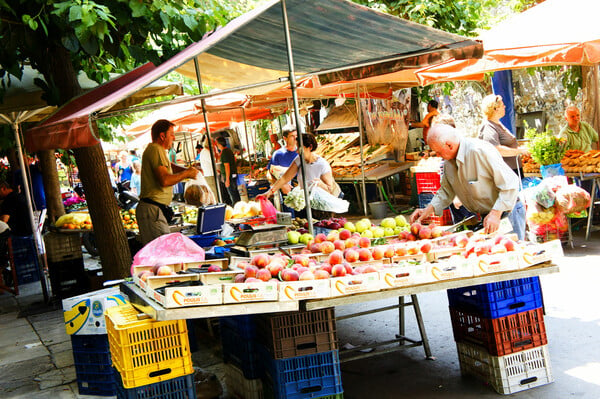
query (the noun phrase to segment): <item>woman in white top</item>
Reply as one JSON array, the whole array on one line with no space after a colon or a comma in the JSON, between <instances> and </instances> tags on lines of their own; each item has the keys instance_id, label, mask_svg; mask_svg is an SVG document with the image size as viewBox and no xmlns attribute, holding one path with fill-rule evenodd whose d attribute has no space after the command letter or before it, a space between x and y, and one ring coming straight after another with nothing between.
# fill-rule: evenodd
<instances>
[{"instance_id":1,"label":"woman in white top","mask_svg":"<svg viewBox=\"0 0 600 399\"><path fill-rule=\"evenodd\" d=\"M312 134L303 134L302 137L305 175L309 186L312 184L316 184L331 194L335 195L339 195L339 187L333 178L331 167L327 161L315 153L318 146L316 139ZM302 178L302 174L300 170L300 160L298 155L286 171L272 186L265 194L268 197L274 193L287 183L291 181L293 177L297 175L299 183L302 187L303 182Z\"/></svg>"},{"instance_id":2,"label":"woman in white top","mask_svg":"<svg viewBox=\"0 0 600 399\"><path fill-rule=\"evenodd\" d=\"M203 148L198 156L200 164L200 168L205 179L215 198L217 198L217 191L212 164L211 157L210 158L209 140L204 138L203 143Z\"/></svg>"}]
</instances>

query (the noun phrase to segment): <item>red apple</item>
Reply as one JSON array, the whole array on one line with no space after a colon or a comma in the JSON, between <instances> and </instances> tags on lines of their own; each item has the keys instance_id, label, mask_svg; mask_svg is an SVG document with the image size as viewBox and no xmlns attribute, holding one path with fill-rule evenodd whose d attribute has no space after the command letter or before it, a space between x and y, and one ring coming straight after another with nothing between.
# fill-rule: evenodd
<instances>
[{"instance_id":1,"label":"red apple","mask_svg":"<svg viewBox=\"0 0 600 399\"><path fill-rule=\"evenodd\" d=\"M335 277L342 277L346 275L346 269L343 265L340 264L332 266L331 275Z\"/></svg>"},{"instance_id":2,"label":"red apple","mask_svg":"<svg viewBox=\"0 0 600 399\"><path fill-rule=\"evenodd\" d=\"M358 243L359 247L363 248L367 248L370 247L371 243L371 240L367 237L361 237Z\"/></svg>"},{"instance_id":3,"label":"red apple","mask_svg":"<svg viewBox=\"0 0 600 399\"><path fill-rule=\"evenodd\" d=\"M372 259L372 255L370 250L367 248L362 248L358 250L359 256L359 260L362 261L368 261Z\"/></svg>"},{"instance_id":4,"label":"red apple","mask_svg":"<svg viewBox=\"0 0 600 399\"><path fill-rule=\"evenodd\" d=\"M340 264L343 262L344 258L342 251L339 250L335 250L330 254L328 259L328 263L332 265Z\"/></svg>"},{"instance_id":5,"label":"red apple","mask_svg":"<svg viewBox=\"0 0 600 399\"><path fill-rule=\"evenodd\" d=\"M339 239L344 241L348 239L352 236L352 234L349 230L345 229L342 229L339 234Z\"/></svg>"}]
</instances>

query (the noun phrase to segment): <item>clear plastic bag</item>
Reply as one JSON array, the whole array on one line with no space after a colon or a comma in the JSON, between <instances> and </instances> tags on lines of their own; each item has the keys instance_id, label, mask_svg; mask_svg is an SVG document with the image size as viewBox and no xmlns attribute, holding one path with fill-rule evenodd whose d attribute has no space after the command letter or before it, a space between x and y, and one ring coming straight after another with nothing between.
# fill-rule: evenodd
<instances>
[{"instance_id":1,"label":"clear plastic bag","mask_svg":"<svg viewBox=\"0 0 600 399\"><path fill-rule=\"evenodd\" d=\"M310 204L311 208L316 210L333 212L338 213L344 213L348 211L349 206L349 202L334 196L315 184L310 190Z\"/></svg>"},{"instance_id":2,"label":"clear plastic bag","mask_svg":"<svg viewBox=\"0 0 600 399\"><path fill-rule=\"evenodd\" d=\"M198 173L195 179L188 181L185 186L184 198L186 203L193 206L204 206L213 205L217 203L215 198L204 177L201 173Z\"/></svg>"},{"instance_id":3,"label":"clear plastic bag","mask_svg":"<svg viewBox=\"0 0 600 399\"><path fill-rule=\"evenodd\" d=\"M297 211L304 209L306 205L303 188L300 186L296 186L288 193L284 200L284 204L289 207Z\"/></svg>"},{"instance_id":4,"label":"clear plastic bag","mask_svg":"<svg viewBox=\"0 0 600 399\"><path fill-rule=\"evenodd\" d=\"M559 189L556 193L556 204L563 212L568 214L573 213L577 213L587 209L589 207L591 200L590 194L585 190L575 185L569 185Z\"/></svg>"}]
</instances>

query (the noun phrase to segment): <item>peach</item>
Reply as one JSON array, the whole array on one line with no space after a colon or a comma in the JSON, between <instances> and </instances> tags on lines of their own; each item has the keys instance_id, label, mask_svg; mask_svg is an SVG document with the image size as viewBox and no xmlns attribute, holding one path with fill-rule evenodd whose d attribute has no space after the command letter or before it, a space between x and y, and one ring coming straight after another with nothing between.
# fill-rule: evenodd
<instances>
[{"instance_id":1,"label":"peach","mask_svg":"<svg viewBox=\"0 0 600 399\"><path fill-rule=\"evenodd\" d=\"M410 231L414 236L418 236L419 232L422 227L422 226L420 223L416 222L410 225Z\"/></svg>"},{"instance_id":2,"label":"peach","mask_svg":"<svg viewBox=\"0 0 600 399\"><path fill-rule=\"evenodd\" d=\"M315 278L315 277L314 273L309 270L306 270L299 274L299 280L314 280Z\"/></svg>"},{"instance_id":3,"label":"peach","mask_svg":"<svg viewBox=\"0 0 600 399\"><path fill-rule=\"evenodd\" d=\"M326 279L330 278L330 273L327 271L323 269L319 269L314 272L314 279Z\"/></svg>"},{"instance_id":4,"label":"peach","mask_svg":"<svg viewBox=\"0 0 600 399\"><path fill-rule=\"evenodd\" d=\"M395 248L395 255L398 256L403 256L407 255L407 250L406 246L402 245L397 245Z\"/></svg>"},{"instance_id":5,"label":"peach","mask_svg":"<svg viewBox=\"0 0 600 399\"><path fill-rule=\"evenodd\" d=\"M269 264L270 260L270 258L268 254L257 254L252 258L251 263L251 264L256 266L259 268L264 268Z\"/></svg>"},{"instance_id":6,"label":"peach","mask_svg":"<svg viewBox=\"0 0 600 399\"><path fill-rule=\"evenodd\" d=\"M491 244L490 244L486 242L480 242L476 244L475 243L474 250L475 254L478 256L485 254L489 254L491 249Z\"/></svg>"},{"instance_id":7,"label":"peach","mask_svg":"<svg viewBox=\"0 0 600 399\"><path fill-rule=\"evenodd\" d=\"M246 278L255 277L256 277L257 274L259 269L258 268L257 266L253 265L248 265L244 270L244 274Z\"/></svg>"},{"instance_id":8,"label":"peach","mask_svg":"<svg viewBox=\"0 0 600 399\"><path fill-rule=\"evenodd\" d=\"M456 236L454 241L456 246L460 248L465 248L467 245L469 241L468 237L466 235L462 234L461 234L457 236Z\"/></svg>"},{"instance_id":9,"label":"peach","mask_svg":"<svg viewBox=\"0 0 600 399\"><path fill-rule=\"evenodd\" d=\"M353 269L351 265L352 264L346 263L348 262L343 262L342 264L345 268L346 270L346 274L352 274Z\"/></svg>"},{"instance_id":10,"label":"peach","mask_svg":"<svg viewBox=\"0 0 600 399\"><path fill-rule=\"evenodd\" d=\"M262 268L264 269L259 269L256 274L256 278L263 281L269 281L272 277L271 271L270 271L266 268Z\"/></svg>"},{"instance_id":11,"label":"peach","mask_svg":"<svg viewBox=\"0 0 600 399\"><path fill-rule=\"evenodd\" d=\"M335 277L342 277L346 275L346 269L342 264L338 264L333 266L331 271L331 275Z\"/></svg>"},{"instance_id":12,"label":"peach","mask_svg":"<svg viewBox=\"0 0 600 399\"><path fill-rule=\"evenodd\" d=\"M304 248L299 252L302 254L309 254L313 252L308 248Z\"/></svg>"},{"instance_id":13,"label":"peach","mask_svg":"<svg viewBox=\"0 0 600 399\"><path fill-rule=\"evenodd\" d=\"M264 281L254 277L249 277L251 278L246 278L245 283L255 283L262 282Z\"/></svg>"},{"instance_id":14,"label":"peach","mask_svg":"<svg viewBox=\"0 0 600 399\"><path fill-rule=\"evenodd\" d=\"M210 272L220 272L222 271L221 267L217 265L212 264L208 267L207 271Z\"/></svg>"},{"instance_id":15,"label":"peach","mask_svg":"<svg viewBox=\"0 0 600 399\"><path fill-rule=\"evenodd\" d=\"M298 281L299 279L299 274L296 270L290 269L284 269L281 274L281 279L284 281Z\"/></svg>"},{"instance_id":16,"label":"peach","mask_svg":"<svg viewBox=\"0 0 600 399\"><path fill-rule=\"evenodd\" d=\"M339 232L336 230L332 230L334 231L329 232L327 236L327 241L333 242L339 239Z\"/></svg>"},{"instance_id":17,"label":"peach","mask_svg":"<svg viewBox=\"0 0 600 399\"><path fill-rule=\"evenodd\" d=\"M431 251L432 247L431 242L427 240L425 240L421 242L420 251L423 253L428 253Z\"/></svg>"},{"instance_id":18,"label":"peach","mask_svg":"<svg viewBox=\"0 0 600 399\"><path fill-rule=\"evenodd\" d=\"M324 233L320 233L316 235L314 239L315 243L321 243L325 241L327 241L327 237Z\"/></svg>"},{"instance_id":19,"label":"peach","mask_svg":"<svg viewBox=\"0 0 600 399\"><path fill-rule=\"evenodd\" d=\"M367 248L370 247L371 243L371 240L367 237L361 237L358 243L359 247L363 248Z\"/></svg>"},{"instance_id":20,"label":"peach","mask_svg":"<svg viewBox=\"0 0 600 399\"><path fill-rule=\"evenodd\" d=\"M321 243L313 243L310 247L311 254L312 253L320 253L321 251Z\"/></svg>"},{"instance_id":21,"label":"peach","mask_svg":"<svg viewBox=\"0 0 600 399\"><path fill-rule=\"evenodd\" d=\"M334 244L335 249L344 251L343 250L347 247L345 247L345 241L339 240L335 240L333 244Z\"/></svg>"},{"instance_id":22,"label":"peach","mask_svg":"<svg viewBox=\"0 0 600 399\"><path fill-rule=\"evenodd\" d=\"M372 256L374 260L379 260L383 259L385 251L382 247L378 246L373 248L372 249Z\"/></svg>"},{"instance_id":23,"label":"peach","mask_svg":"<svg viewBox=\"0 0 600 399\"><path fill-rule=\"evenodd\" d=\"M342 251L339 250L335 250L330 254L328 259L328 263L332 265L340 264L343 262L344 258Z\"/></svg>"},{"instance_id":24,"label":"peach","mask_svg":"<svg viewBox=\"0 0 600 399\"><path fill-rule=\"evenodd\" d=\"M415 241L417 240L417 236L413 235L415 234L409 233L407 237L407 240L410 241Z\"/></svg>"},{"instance_id":25,"label":"peach","mask_svg":"<svg viewBox=\"0 0 600 399\"><path fill-rule=\"evenodd\" d=\"M398 234L398 238L403 241L407 241L410 234L410 232L406 231L402 231Z\"/></svg>"},{"instance_id":26,"label":"peach","mask_svg":"<svg viewBox=\"0 0 600 399\"><path fill-rule=\"evenodd\" d=\"M434 226L431 230L431 237L433 238L437 238L442 236L444 232L444 230L439 226Z\"/></svg>"},{"instance_id":27,"label":"peach","mask_svg":"<svg viewBox=\"0 0 600 399\"><path fill-rule=\"evenodd\" d=\"M242 273L235 275L233 282L236 283L243 283L245 280L246 279L244 274Z\"/></svg>"},{"instance_id":28,"label":"peach","mask_svg":"<svg viewBox=\"0 0 600 399\"><path fill-rule=\"evenodd\" d=\"M148 277L153 276L155 274L148 270L144 271L143 271L139 273L138 274L138 278L145 282L146 282Z\"/></svg>"},{"instance_id":29,"label":"peach","mask_svg":"<svg viewBox=\"0 0 600 399\"><path fill-rule=\"evenodd\" d=\"M357 262L359 259L359 254L357 250L353 249L347 249L345 255L345 260L348 262Z\"/></svg>"},{"instance_id":30,"label":"peach","mask_svg":"<svg viewBox=\"0 0 600 399\"><path fill-rule=\"evenodd\" d=\"M158 276L166 276L174 274L173 270L170 266L162 265L164 266L159 266L155 273L157 277Z\"/></svg>"},{"instance_id":31,"label":"peach","mask_svg":"<svg viewBox=\"0 0 600 399\"><path fill-rule=\"evenodd\" d=\"M329 274L331 274L332 270L332 265L325 263L320 266L320 270L324 270L325 271Z\"/></svg>"},{"instance_id":32,"label":"peach","mask_svg":"<svg viewBox=\"0 0 600 399\"><path fill-rule=\"evenodd\" d=\"M388 258L392 258L395 254L395 252L394 247L390 245L390 246L385 247L384 253L384 257Z\"/></svg>"},{"instance_id":33,"label":"peach","mask_svg":"<svg viewBox=\"0 0 600 399\"><path fill-rule=\"evenodd\" d=\"M308 266L310 262L310 258L308 256L302 255L293 255L292 258L295 264L296 263L297 263L307 267Z\"/></svg>"},{"instance_id":34,"label":"peach","mask_svg":"<svg viewBox=\"0 0 600 399\"><path fill-rule=\"evenodd\" d=\"M345 248L353 248L358 246L358 239L354 238L350 238L345 241Z\"/></svg>"},{"instance_id":35,"label":"peach","mask_svg":"<svg viewBox=\"0 0 600 399\"><path fill-rule=\"evenodd\" d=\"M377 268L373 265L366 265L362 273L367 273L378 272Z\"/></svg>"},{"instance_id":36,"label":"peach","mask_svg":"<svg viewBox=\"0 0 600 399\"><path fill-rule=\"evenodd\" d=\"M360 233L356 232L354 232L351 237L357 239L357 240L361 238L361 237Z\"/></svg>"},{"instance_id":37,"label":"peach","mask_svg":"<svg viewBox=\"0 0 600 399\"><path fill-rule=\"evenodd\" d=\"M515 245L516 243L512 240L508 238L506 238L501 241L501 244L505 246L507 251L514 251L515 249Z\"/></svg>"},{"instance_id":38,"label":"peach","mask_svg":"<svg viewBox=\"0 0 600 399\"><path fill-rule=\"evenodd\" d=\"M321 252L324 254L328 254L332 253L335 249L335 247L333 243L329 241L324 241L326 242L321 243Z\"/></svg>"},{"instance_id":39,"label":"peach","mask_svg":"<svg viewBox=\"0 0 600 399\"><path fill-rule=\"evenodd\" d=\"M499 234L495 236L493 242L494 245L499 244L505 237L503 236L505 235Z\"/></svg>"},{"instance_id":40,"label":"peach","mask_svg":"<svg viewBox=\"0 0 600 399\"><path fill-rule=\"evenodd\" d=\"M368 261L372 259L372 255L370 250L367 248L360 248L358 252L360 261Z\"/></svg>"},{"instance_id":41,"label":"peach","mask_svg":"<svg viewBox=\"0 0 600 399\"><path fill-rule=\"evenodd\" d=\"M250 263L246 261L242 261L236 264L237 267L243 270L246 267L250 265Z\"/></svg>"},{"instance_id":42,"label":"peach","mask_svg":"<svg viewBox=\"0 0 600 399\"><path fill-rule=\"evenodd\" d=\"M418 245L416 243L412 243L406 247L407 253L409 255L413 255L418 254L420 249Z\"/></svg>"},{"instance_id":43,"label":"peach","mask_svg":"<svg viewBox=\"0 0 600 399\"><path fill-rule=\"evenodd\" d=\"M272 277L276 277L278 276L280 272L284 270L284 266L278 263L274 263L267 265L267 269L270 273Z\"/></svg>"},{"instance_id":44,"label":"peach","mask_svg":"<svg viewBox=\"0 0 600 399\"><path fill-rule=\"evenodd\" d=\"M344 241L348 239L352 236L352 234L349 230L345 229L342 229L339 233L339 239Z\"/></svg>"},{"instance_id":45,"label":"peach","mask_svg":"<svg viewBox=\"0 0 600 399\"><path fill-rule=\"evenodd\" d=\"M422 226L418 233L418 237L421 239L427 239L431 238L431 230L429 227L425 226Z\"/></svg>"}]
</instances>

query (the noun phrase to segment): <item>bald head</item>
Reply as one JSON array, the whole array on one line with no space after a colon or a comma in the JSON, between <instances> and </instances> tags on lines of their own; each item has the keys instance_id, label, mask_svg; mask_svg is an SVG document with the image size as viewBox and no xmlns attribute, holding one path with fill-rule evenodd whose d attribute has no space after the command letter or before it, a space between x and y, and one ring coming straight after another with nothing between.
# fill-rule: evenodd
<instances>
[{"instance_id":1,"label":"bald head","mask_svg":"<svg viewBox=\"0 0 600 399\"><path fill-rule=\"evenodd\" d=\"M565 119L570 129L577 132L579 131L579 129L581 118L579 109L575 106L570 106L565 109Z\"/></svg>"},{"instance_id":2,"label":"bald head","mask_svg":"<svg viewBox=\"0 0 600 399\"><path fill-rule=\"evenodd\" d=\"M431 149L435 151L438 155L447 160L455 158L460 144L460 137L457 130L453 126L445 124L433 124L428 133L427 141Z\"/></svg>"}]
</instances>

